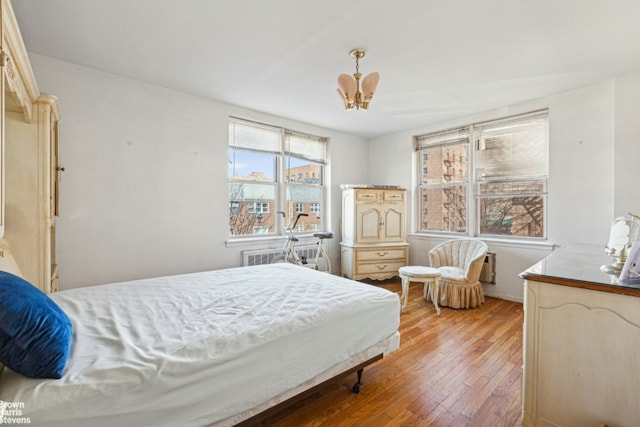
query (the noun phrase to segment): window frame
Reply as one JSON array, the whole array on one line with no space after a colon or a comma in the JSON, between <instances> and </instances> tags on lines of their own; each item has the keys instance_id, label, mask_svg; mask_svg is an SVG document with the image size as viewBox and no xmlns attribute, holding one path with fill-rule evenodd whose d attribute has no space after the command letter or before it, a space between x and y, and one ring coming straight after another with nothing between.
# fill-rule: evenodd
<instances>
[{"instance_id":1,"label":"window frame","mask_svg":"<svg viewBox=\"0 0 640 427\"><path fill-rule=\"evenodd\" d=\"M273 154L274 158L274 174L273 181L262 182L258 180L254 181L228 175L227 180L228 184L227 201L229 206L230 216L239 209L233 205L239 201L231 200L231 189L233 185L240 185L247 182L262 185L274 185L274 197L272 210L269 209L270 200L266 202L246 200L248 212L250 204L262 203L261 211L266 203L266 212L257 212L254 214L273 213L274 219L274 231L263 234L235 234L229 225L228 242L256 239L263 239L276 238L286 235L285 227L293 221L298 213L296 209L296 204L301 204L304 212L304 205L315 201L299 201L287 199L288 188L297 188L313 186L320 194L317 202L320 206L320 213L318 214L319 228L326 229L329 209L327 205L329 188L327 177L329 168L328 153L329 139L276 126L230 116L228 121L229 137L228 149L230 153L233 150ZM250 127L265 128L269 130L277 130L279 137L278 150L269 149L261 150L258 144L250 142L254 146L250 149L242 146L242 142L236 143L232 128L237 123ZM318 171L313 173L313 179L311 184L301 183L297 180L289 181L292 172L286 169L288 156L318 166ZM296 226L295 234L299 235L312 234L314 230L298 231ZM285 221L275 212L282 211L287 213Z\"/></svg>"},{"instance_id":2,"label":"window frame","mask_svg":"<svg viewBox=\"0 0 640 427\"><path fill-rule=\"evenodd\" d=\"M247 209L248 213L255 214L266 214L270 213L269 207L269 203L267 202L251 201L247 202Z\"/></svg>"},{"instance_id":3,"label":"window frame","mask_svg":"<svg viewBox=\"0 0 640 427\"><path fill-rule=\"evenodd\" d=\"M442 131L414 136L414 164L416 193L414 213L416 217L414 225L417 234L440 236L466 236L487 239L497 239L511 241L548 242L548 213L549 149L549 116L548 109L544 109L488 121L480 122ZM497 196L480 195L480 189L481 181L479 175L478 155L479 149L477 138L478 134L478 128L485 127L503 122L523 123L538 118L545 119L546 131L543 151L545 173L535 178L530 177L489 180L496 183L503 182L511 183L540 181L542 190L533 195L542 197L542 236L528 236L481 232L481 215L480 208L482 200ZM468 130L467 170L466 193L466 222L467 226L465 232L441 230L431 230L422 227L423 221L423 189L428 187L422 182L424 177L421 173L426 166L423 161L426 157L426 149L454 143L450 142L420 143L427 138L454 131L461 131ZM508 197L513 199L532 195L528 193L509 193ZM436 188L438 184L430 186ZM443 182L440 186L447 184Z\"/></svg>"},{"instance_id":4,"label":"window frame","mask_svg":"<svg viewBox=\"0 0 640 427\"><path fill-rule=\"evenodd\" d=\"M469 235L470 221L469 222L470 214L469 209L470 195L468 186L471 180L470 173L470 167L467 163L467 172L465 182L457 182L443 178L442 182L430 183L424 182L423 178L424 176L419 172L425 170L434 170L434 168L429 169L425 164L429 160L438 160L438 156L428 155L427 150L434 148L442 148L443 150L453 146L465 146L468 155L470 149L470 137L468 131L468 127L459 127L414 137L414 147L415 157L417 161L416 166L417 189L416 218L416 228L419 233L430 234L444 236L462 236ZM465 214L464 218L465 226L465 231L426 229L422 229L423 216L427 214L427 206L424 205L423 198L423 191L436 190L461 187L465 190Z\"/></svg>"}]
</instances>

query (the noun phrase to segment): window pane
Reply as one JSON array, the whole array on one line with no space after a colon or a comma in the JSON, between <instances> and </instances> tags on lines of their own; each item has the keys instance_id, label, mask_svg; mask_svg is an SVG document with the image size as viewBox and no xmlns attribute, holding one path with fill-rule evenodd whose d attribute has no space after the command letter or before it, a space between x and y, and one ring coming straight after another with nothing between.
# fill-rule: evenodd
<instances>
[{"instance_id":1,"label":"window pane","mask_svg":"<svg viewBox=\"0 0 640 427\"><path fill-rule=\"evenodd\" d=\"M231 182L229 189L230 210L229 221L229 226L230 234L238 236L257 234L270 234L275 232L275 212L274 208L275 200L275 188L274 184L261 184L249 181L250 182Z\"/></svg>"},{"instance_id":2,"label":"window pane","mask_svg":"<svg viewBox=\"0 0 640 427\"><path fill-rule=\"evenodd\" d=\"M326 144L323 138L316 137L309 135L298 134L290 132L286 132L286 139L285 150L287 154L297 155L301 157L320 162L324 162L326 158Z\"/></svg>"},{"instance_id":3,"label":"window pane","mask_svg":"<svg viewBox=\"0 0 640 427\"><path fill-rule=\"evenodd\" d=\"M267 226L255 226L253 229L253 234L267 234L269 229Z\"/></svg>"},{"instance_id":4,"label":"window pane","mask_svg":"<svg viewBox=\"0 0 640 427\"><path fill-rule=\"evenodd\" d=\"M468 174L468 145L465 141L464 143L431 147L422 149L420 158L422 159L420 167L422 173L421 184L434 184L467 182Z\"/></svg>"},{"instance_id":5,"label":"window pane","mask_svg":"<svg viewBox=\"0 0 640 427\"><path fill-rule=\"evenodd\" d=\"M277 153L281 151L281 129L265 125L237 120L231 120L229 124L229 147L266 151Z\"/></svg>"},{"instance_id":6,"label":"window pane","mask_svg":"<svg viewBox=\"0 0 640 427\"><path fill-rule=\"evenodd\" d=\"M321 163L316 162L291 156L286 156L285 161L285 181L290 184L301 185L322 185L322 177L323 167Z\"/></svg>"},{"instance_id":7,"label":"window pane","mask_svg":"<svg viewBox=\"0 0 640 427\"><path fill-rule=\"evenodd\" d=\"M441 145L453 143L459 143L468 142L469 138L469 127L464 127L462 128L454 129L446 131L432 133L415 137L414 142L414 147L415 151L419 151L424 148L434 145Z\"/></svg>"},{"instance_id":8,"label":"window pane","mask_svg":"<svg viewBox=\"0 0 640 427\"><path fill-rule=\"evenodd\" d=\"M466 232L466 186L460 185L455 186L448 186L442 187L421 189L420 205L421 215L421 229L425 231L445 231Z\"/></svg>"},{"instance_id":9,"label":"window pane","mask_svg":"<svg viewBox=\"0 0 640 427\"><path fill-rule=\"evenodd\" d=\"M546 180L530 180L528 181L519 181L497 182L480 183L478 187L478 195L482 196L518 195L541 195L546 194L545 184Z\"/></svg>"},{"instance_id":10,"label":"window pane","mask_svg":"<svg viewBox=\"0 0 640 427\"><path fill-rule=\"evenodd\" d=\"M294 221L297 214L296 211L298 205L300 205L302 212L310 214L305 217L301 217L298 223L298 227L295 231L305 232L317 230L321 223L320 212L319 208L321 204L322 190L320 187L296 186L287 186L287 206L286 213L287 221ZM316 223L316 228L313 227ZM315 210L318 212L313 212Z\"/></svg>"},{"instance_id":11,"label":"window pane","mask_svg":"<svg viewBox=\"0 0 640 427\"><path fill-rule=\"evenodd\" d=\"M270 153L257 152L241 150L231 148L227 151L229 156L228 163L229 167L228 172L229 179L238 180L267 181L275 182L275 155Z\"/></svg>"},{"instance_id":12,"label":"window pane","mask_svg":"<svg viewBox=\"0 0 640 427\"><path fill-rule=\"evenodd\" d=\"M485 234L530 237L544 237L544 196L526 196L524 197L503 197L481 198L479 201L480 233Z\"/></svg>"},{"instance_id":13,"label":"window pane","mask_svg":"<svg viewBox=\"0 0 640 427\"><path fill-rule=\"evenodd\" d=\"M548 168L547 154L548 136L548 121L545 113L507 119L483 124L475 128L478 133L476 152L477 168L476 172L478 205L479 234L494 235L545 238L544 217Z\"/></svg>"},{"instance_id":14,"label":"window pane","mask_svg":"<svg viewBox=\"0 0 640 427\"><path fill-rule=\"evenodd\" d=\"M477 160L477 176L479 180L485 179L506 178L514 179L521 178L547 176L547 148L548 132L547 119L546 115L531 118L519 119L504 122L502 121L481 126L476 129L478 133Z\"/></svg>"}]
</instances>

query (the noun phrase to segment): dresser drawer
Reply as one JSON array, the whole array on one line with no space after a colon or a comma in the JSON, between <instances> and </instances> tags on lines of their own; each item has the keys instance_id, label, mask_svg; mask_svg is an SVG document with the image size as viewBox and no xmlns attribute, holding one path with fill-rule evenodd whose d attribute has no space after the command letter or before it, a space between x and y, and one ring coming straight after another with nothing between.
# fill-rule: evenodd
<instances>
[{"instance_id":1,"label":"dresser drawer","mask_svg":"<svg viewBox=\"0 0 640 427\"><path fill-rule=\"evenodd\" d=\"M395 259L388 262L380 262L364 263L360 263L356 265L356 275L366 274L385 273L397 273L400 267L406 266L405 259L399 260Z\"/></svg>"},{"instance_id":2,"label":"dresser drawer","mask_svg":"<svg viewBox=\"0 0 640 427\"><path fill-rule=\"evenodd\" d=\"M377 249L356 249L356 261L371 261L400 259L404 260L406 257L406 248L381 248Z\"/></svg>"},{"instance_id":3,"label":"dresser drawer","mask_svg":"<svg viewBox=\"0 0 640 427\"><path fill-rule=\"evenodd\" d=\"M368 201L373 202L378 200L381 199L381 191L379 190L358 190L356 193L356 201Z\"/></svg>"},{"instance_id":4,"label":"dresser drawer","mask_svg":"<svg viewBox=\"0 0 640 427\"><path fill-rule=\"evenodd\" d=\"M385 191L384 196L384 200L390 202L404 202L404 195L405 195L404 191L395 191L393 192Z\"/></svg>"}]
</instances>

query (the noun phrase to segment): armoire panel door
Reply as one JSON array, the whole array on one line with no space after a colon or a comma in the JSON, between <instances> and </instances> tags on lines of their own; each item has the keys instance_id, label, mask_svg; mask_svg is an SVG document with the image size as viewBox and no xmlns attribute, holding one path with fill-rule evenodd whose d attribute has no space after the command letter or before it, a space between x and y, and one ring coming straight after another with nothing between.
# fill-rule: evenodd
<instances>
[{"instance_id":1,"label":"armoire panel door","mask_svg":"<svg viewBox=\"0 0 640 427\"><path fill-rule=\"evenodd\" d=\"M380 233L381 213L379 209L371 206L363 205L365 206L358 206L356 215L357 227L357 243L375 243L380 241L381 237Z\"/></svg>"},{"instance_id":2,"label":"armoire panel door","mask_svg":"<svg viewBox=\"0 0 640 427\"><path fill-rule=\"evenodd\" d=\"M403 241L404 232L403 228L404 220L404 216L402 211L397 210L393 208L388 208L384 213L383 239L385 242L396 241Z\"/></svg>"}]
</instances>

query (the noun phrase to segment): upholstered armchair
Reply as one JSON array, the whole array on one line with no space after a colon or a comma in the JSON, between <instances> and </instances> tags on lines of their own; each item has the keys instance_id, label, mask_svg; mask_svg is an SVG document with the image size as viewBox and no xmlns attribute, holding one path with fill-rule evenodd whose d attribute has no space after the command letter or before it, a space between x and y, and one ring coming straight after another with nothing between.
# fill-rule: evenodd
<instances>
[{"instance_id":1,"label":"upholstered armchair","mask_svg":"<svg viewBox=\"0 0 640 427\"><path fill-rule=\"evenodd\" d=\"M441 243L429 251L429 260L432 267L437 268L441 273L439 284L439 305L454 308L474 308L480 306L485 300L482 286L479 281L480 276L488 246L482 241L475 239L456 239Z\"/></svg>"}]
</instances>

